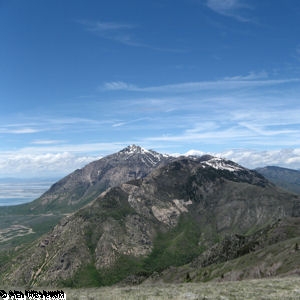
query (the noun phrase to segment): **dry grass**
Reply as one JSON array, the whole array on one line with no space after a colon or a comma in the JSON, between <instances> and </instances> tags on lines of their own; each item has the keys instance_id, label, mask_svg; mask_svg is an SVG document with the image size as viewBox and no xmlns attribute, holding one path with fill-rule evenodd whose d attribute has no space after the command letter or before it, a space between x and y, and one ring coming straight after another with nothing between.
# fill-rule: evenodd
<instances>
[{"instance_id":1,"label":"dry grass","mask_svg":"<svg viewBox=\"0 0 300 300\"><path fill-rule=\"evenodd\" d=\"M137 286L116 287L118 286L97 288L75 289L63 289L67 296L67 300L120 300L124 299L129 300L142 300L147 299L154 300L168 300L166 299L179 300L183 299L192 300L216 300L220 299L225 300L241 299L242 300L292 300L300 299L300 276L292 277L265 279L249 280L225 282L192 283L170 284L144 284ZM4 288L0 288L9 291L9 288ZM44 289L45 290L58 290L56 289ZM14 289L21 291L25 289ZM37 290L43 291L42 288Z\"/></svg>"},{"instance_id":2,"label":"dry grass","mask_svg":"<svg viewBox=\"0 0 300 300\"><path fill-rule=\"evenodd\" d=\"M188 299L192 300L197 299L251 299L255 300L262 299L300 299L300 277L288 277L290 278L274 279L248 280L243 281L215 283L217 282L201 283L169 284L143 285L128 287L108 287L102 288L76 289L64 290L67 295L67 299L78 300L99 300L103 299L108 300L113 300L124 299L128 300L139 299L139 300L146 299Z\"/></svg>"}]
</instances>

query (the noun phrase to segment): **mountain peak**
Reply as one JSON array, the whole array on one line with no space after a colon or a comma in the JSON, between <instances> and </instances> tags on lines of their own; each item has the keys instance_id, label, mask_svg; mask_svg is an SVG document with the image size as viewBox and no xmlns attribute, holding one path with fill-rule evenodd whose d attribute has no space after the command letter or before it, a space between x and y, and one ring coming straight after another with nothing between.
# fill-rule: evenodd
<instances>
[{"instance_id":1,"label":"mountain peak","mask_svg":"<svg viewBox=\"0 0 300 300\"><path fill-rule=\"evenodd\" d=\"M153 150L148 150L134 144L128 146L119 152L118 151L118 155L121 155L125 160L132 159L137 160L150 167L153 167L164 163L172 159L170 156L161 154Z\"/></svg>"},{"instance_id":2,"label":"mountain peak","mask_svg":"<svg viewBox=\"0 0 300 300\"><path fill-rule=\"evenodd\" d=\"M149 151L137 145L133 144L132 144L128 146L119 152L129 153L127 154L140 153L144 153L149 152Z\"/></svg>"}]
</instances>

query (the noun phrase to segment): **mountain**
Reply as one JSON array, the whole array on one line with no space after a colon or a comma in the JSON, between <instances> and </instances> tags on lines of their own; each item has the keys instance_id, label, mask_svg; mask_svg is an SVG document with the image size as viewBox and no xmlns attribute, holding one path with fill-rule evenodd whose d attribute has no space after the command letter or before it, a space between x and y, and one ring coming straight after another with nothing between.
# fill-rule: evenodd
<instances>
[{"instance_id":1,"label":"mountain","mask_svg":"<svg viewBox=\"0 0 300 300\"><path fill-rule=\"evenodd\" d=\"M0 212L0 266L1 264L1 251L12 248L31 241L37 238L51 229L65 214L72 213L96 198L109 187L116 186L129 180L142 178L155 169L166 164L174 158L166 155L163 155L151 150L147 150L135 145L130 145L119 152L109 155L91 163L82 168L71 173L54 184L40 197L33 202L13 206L1 207Z\"/></svg>"},{"instance_id":2,"label":"mountain","mask_svg":"<svg viewBox=\"0 0 300 300\"><path fill-rule=\"evenodd\" d=\"M91 286L112 284L121 281L135 283L167 270L172 266L177 267L196 261L200 262L207 256L212 264L221 262L222 244L228 235L253 236L248 238L249 243L259 238L258 232L265 230L266 226L274 226L281 219L300 217L300 200L298 196L279 189L258 173L247 169L233 162L210 156L170 158L146 151L134 146L125 149L115 155L109 157L110 164L98 161L89 165L83 170L75 172L53 187L51 191L55 196L49 196L50 191L43 196L45 207L65 201L65 195L79 195L79 201L70 197L70 206L90 202L72 214L65 217L53 229L26 248L21 248L13 255L13 260L1 267L1 281L8 286ZM139 160L141 166L129 171L128 164L132 157ZM98 185L104 188L111 186L102 193L93 193L93 187ZM78 193L78 178L87 185L82 184ZM238 255L232 254L224 259L233 259ZM99 184L97 180L99 176L106 179ZM228 242L237 245L236 240ZM125 184L124 178L130 179ZM87 172L90 168L95 171ZM115 166L111 166L115 159ZM109 173L112 179L107 178ZM91 201L92 196L96 197Z\"/></svg>"},{"instance_id":3,"label":"mountain","mask_svg":"<svg viewBox=\"0 0 300 300\"><path fill-rule=\"evenodd\" d=\"M143 178L153 170L168 163L173 158L167 155L160 154L151 150L147 150L135 145L131 145L118 152L90 163L81 169L76 170L51 186L52 187L40 197L34 201L26 204L8 208L2 208L2 214L7 211L10 213L28 213L32 214L49 213L69 213L78 209L91 201L98 196L109 187L117 186L124 182L134 179Z\"/></svg>"},{"instance_id":4,"label":"mountain","mask_svg":"<svg viewBox=\"0 0 300 300\"><path fill-rule=\"evenodd\" d=\"M291 169L273 166L267 166L263 168L257 168L256 171L263 175L265 177L272 182L282 188L295 193L300 194L300 171Z\"/></svg>"}]
</instances>

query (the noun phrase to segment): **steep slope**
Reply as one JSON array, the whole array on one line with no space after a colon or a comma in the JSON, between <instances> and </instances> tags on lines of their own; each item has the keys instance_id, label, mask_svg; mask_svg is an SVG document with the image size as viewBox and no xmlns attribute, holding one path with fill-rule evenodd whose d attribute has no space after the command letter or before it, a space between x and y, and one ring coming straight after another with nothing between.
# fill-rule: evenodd
<instances>
[{"instance_id":1,"label":"steep slope","mask_svg":"<svg viewBox=\"0 0 300 300\"><path fill-rule=\"evenodd\" d=\"M300 171L291 169L273 166L266 166L268 167L261 168L257 168L256 171L258 172L275 184L287 190L295 193L300 194Z\"/></svg>"},{"instance_id":2,"label":"steep slope","mask_svg":"<svg viewBox=\"0 0 300 300\"><path fill-rule=\"evenodd\" d=\"M49 233L37 241L32 246L15 257L14 261L1 269L2 281L10 285L48 286L52 285L85 286L111 284L127 278L133 282L139 281L155 272L160 272L172 265L179 266L190 262L229 233L246 234L254 231L268 224L272 224L280 218L291 216L300 216L300 199L295 195L279 190L258 173L246 169L232 162L208 156L198 157L180 158L163 167L155 169L151 174L140 179L134 179L117 187L113 187L103 193L95 200L75 213L65 218Z\"/></svg>"}]
</instances>

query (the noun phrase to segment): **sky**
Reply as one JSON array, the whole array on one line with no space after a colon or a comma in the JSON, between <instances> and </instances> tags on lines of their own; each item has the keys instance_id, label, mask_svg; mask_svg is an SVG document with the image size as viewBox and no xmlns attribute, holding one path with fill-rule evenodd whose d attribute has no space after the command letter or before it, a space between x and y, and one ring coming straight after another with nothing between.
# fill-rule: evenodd
<instances>
[{"instance_id":1,"label":"sky","mask_svg":"<svg viewBox=\"0 0 300 300\"><path fill-rule=\"evenodd\" d=\"M63 176L94 160L122 149L128 145L134 144L163 153L173 154L196 153L207 153L231 159L250 169L271 164L300 170L300 0L112 0L108 1L84 0L0 0L0 177L36 177Z\"/></svg>"}]
</instances>

